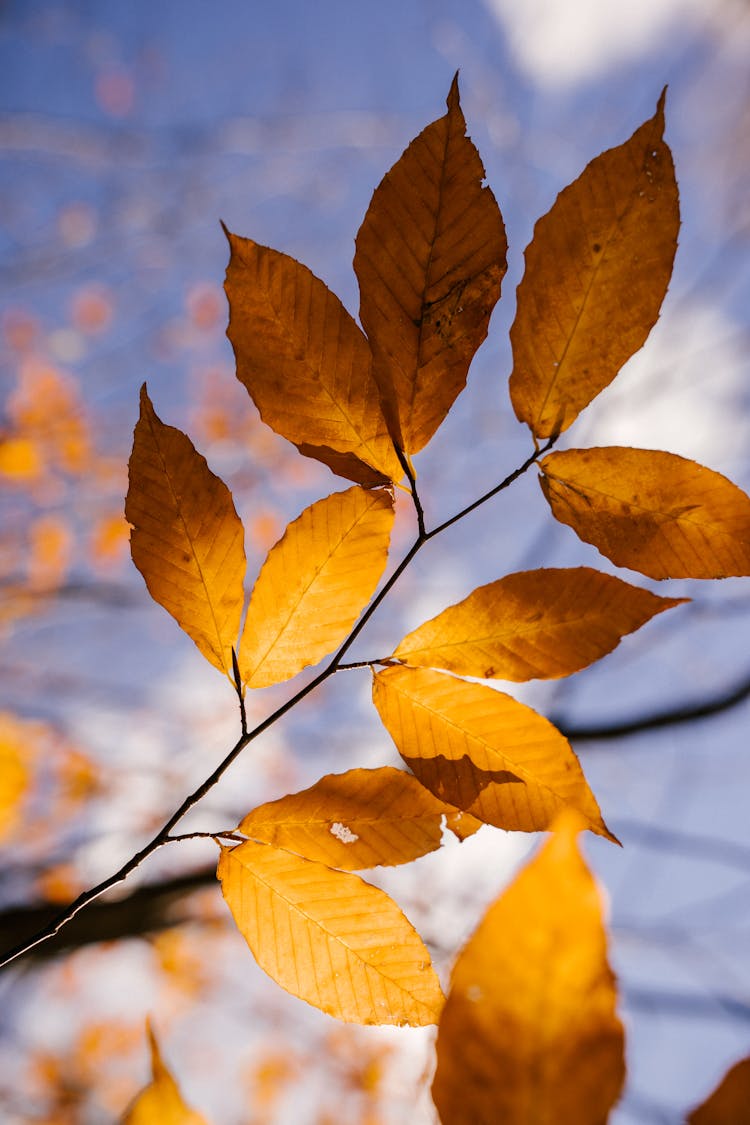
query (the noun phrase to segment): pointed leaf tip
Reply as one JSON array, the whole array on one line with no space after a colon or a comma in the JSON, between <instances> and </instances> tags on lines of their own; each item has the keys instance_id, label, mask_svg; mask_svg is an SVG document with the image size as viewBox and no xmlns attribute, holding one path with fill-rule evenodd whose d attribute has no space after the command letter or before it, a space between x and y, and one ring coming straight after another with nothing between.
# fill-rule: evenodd
<instances>
[{"instance_id":1,"label":"pointed leaf tip","mask_svg":"<svg viewBox=\"0 0 750 1125\"><path fill-rule=\"evenodd\" d=\"M456 109L460 109L459 74L459 70L456 70L455 74L452 80L451 86L446 100L446 104L449 110Z\"/></svg>"}]
</instances>

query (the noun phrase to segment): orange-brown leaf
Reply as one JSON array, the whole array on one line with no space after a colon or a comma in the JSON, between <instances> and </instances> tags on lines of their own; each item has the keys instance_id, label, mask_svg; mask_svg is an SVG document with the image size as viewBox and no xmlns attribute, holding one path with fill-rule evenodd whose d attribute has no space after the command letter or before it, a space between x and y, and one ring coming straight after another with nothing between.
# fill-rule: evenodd
<instances>
[{"instance_id":1,"label":"orange-brown leaf","mask_svg":"<svg viewBox=\"0 0 750 1125\"><path fill-rule=\"evenodd\" d=\"M392 656L411 666L441 668L460 675L517 681L567 676L587 666L614 649L623 636L638 629L653 616L686 600L660 597L589 567L540 569L516 573L474 590L468 597L417 628L403 639Z\"/></svg>"},{"instance_id":2,"label":"orange-brown leaf","mask_svg":"<svg viewBox=\"0 0 750 1125\"><path fill-rule=\"evenodd\" d=\"M349 870L407 863L441 846L443 817L451 827L449 819L457 811L436 798L413 776L390 766L376 769L353 769L343 774L327 775L306 790L257 807L242 820L238 829L248 836L334 867Z\"/></svg>"},{"instance_id":3,"label":"orange-brown leaf","mask_svg":"<svg viewBox=\"0 0 750 1125\"><path fill-rule=\"evenodd\" d=\"M333 1016L348 1022L421 1026L436 1022L444 998L423 942L393 901L383 892L353 875L253 840L232 848L222 848L217 874L224 895L237 924L260 966L284 989Z\"/></svg>"},{"instance_id":4,"label":"orange-brown leaf","mask_svg":"<svg viewBox=\"0 0 750 1125\"><path fill-rule=\"evenodd\" d=\"M577 848L575 819L564 814L557 831L487 912L457 960L437 1036L437 1068L431 1092L443 1123L452 1125L603 1125L619 1095L624 1081L623 1028L616 1014L616 983L608 963L600 897L593 878Z\"/></svg>"},{"instance_id":5,"label":"orange-brown leaf","mask_svg":"<svg viewBox=\"0 0 750 1125\"><path fill-rule=\"evenodd\" d=\"M232 667L231 648L236 645L244 599L243 586L245 569L244 534L229 489L210 469L184 432L160 422L143 385L141 392L141 410L129 465L129 486L125 508L126 519L132 524L131 551L134 563L144 577L151 596L173 616L210 662L230 675Z\"/></svg>"},{"instance_id":6,"label":"orange-brown leaf","mask_svg":"<svg viewBox=\"0 0 750 1125\"><path fill-rule=\"evenodd\" d=\"M157 1041L151 1026L147 1025L152 1061L152 1082L142 1090L126 1112L122 1120L122 1125L207 1125L206 1119L200 1114L188 1107L183 1099L178 1086L162 1059Z\"/></svg>"},{"instance_id":7,"label":"orange-brown leaf","mask_svg":"<svg viewBox=\"0 0 750 1125\"><path fill-rule=\"evenodd\" d=\"M328 464L333 471L367 484L370 477L398 480L404 475L385 425L368 342L359 327L334 294L309 269L287 255L227 232L231 254L225 285L230 308L228 334L236 356L238 379L244 384L264 420L271 428L298 446L299 450Z\"/></svg>"},{"instance_id":8,"label":"orange-brown leaf","mask_svg":"<svg viewBox=\"0 0 750 1125\"><path fill-rule=\"evenodd\" d=\"M612 381L621 367L643 344L657 319L671 275L679 225L678 193L670 150L664 142L664 92L653 118L644 123L628 141L597 156L576 181L561 192L551 210L537 222L533 239L525 253L526 269L517 293L517 313L511 332L514 361L509 390L517 417L528 424L535 436L543 439L566 429L589 402Z\"/></svg>"},{"instance_id":9,"label":"orange-brown leaf","mask_svg":"<svg viewBox=\"0 0 750 1125\"><path fill-rule=\"evenodd\" d=\"M617 447L552 452L541 463L541 486L556 518L572 527L577 534L618 565L630 568L656 579L673 578L718 578L750 574L750 498L727 478L690 460L667 452Z\"/></svg>"},{"instance_id":10,"label":"orange-brown leaf","mask_svg":"<svg viewBox=\"0 0 750 1125\"><path fill-rule=\"evenodd\" d=\"M374 591L385 567L394 514L392 494L386 490L368 491L356 485L343 493L336 493L311 505L289 526L281 540L270 550L251 595L239 651L239 665L243 682L252 687L264 687L288 679L335 649L343 641Z\"/></svg>"},{"instance_id":11,"label":"orange-brown leaf","mask_svg":"<svg viewBox=\"0 0 750 1125\"><path fill-rule=\"evenodd\" d=\"M484 169L476 148L466 134L466 125L459 101L458 85L455 78L447 100L448 113L430 125L414 140L376 189L357 238L354 266L360 284L360 318L373 349L376 373L391 433L401 448L415 454L429 441L464 386L471 359L486 335L490 315L498 298L506 266L507 243L502 217L491 190L482 186Z\"/></svg>"},{"instance_id":12,"label":"orange-brown leaf","mask_svg":"<svg viewBox=\"0 0 750 1125\"><path fill-rule=\"evenodd\" d=\"M728 1070L719 1085L705 1102L691 1112L687 1119L688 1125L750 1125L750 1056L737 1063Z\"/></svg>"},{"instance_id":13,"label":"orange-brown leaf","mask_svg":"<svg viewBox=\"0 0 750 1125\"><path fill-rule=\"evenodd\" d=\"M373 700L400 754L420 781L438 797L485 822L507 830L537 831L548 828L563 806L570 806L582 813L590 830L614 840L602 820L600 811L568 740L546 719L504 693L431 670L392 666L374 675Z\"/></svg>"}]
</instances>

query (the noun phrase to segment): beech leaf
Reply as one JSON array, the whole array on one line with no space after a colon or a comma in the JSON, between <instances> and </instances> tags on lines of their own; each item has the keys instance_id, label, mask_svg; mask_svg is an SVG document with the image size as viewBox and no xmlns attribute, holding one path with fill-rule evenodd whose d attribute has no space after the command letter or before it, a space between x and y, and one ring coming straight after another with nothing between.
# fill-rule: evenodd
<instances>
[{"instance_id":1,"label":"beech leaf","mask_svg":"<svg viewBox=\"0 0 750 1125\"><path fill-rule=\"evenodd\" d=\"M688 1125L750 1125L750 1056L738 1062L727 1071L719 1085L705 1102L691 1112L687 1118Z\"/></svg>"},{"instance_id":2,"label":"beech leaf","mask_svg":"<svg viewBox=\"0 0 750 1125\"><path fill-rule=\"evenodd\" d=\"M607 828L575 754L566 739L548 720L504 693L431 670L392 666L374 675L373 701L401 756L419 780L439 798L492 825L509 830L536 831L547 829L564 805L578 809L592 831L617 842Z\"/></svg>"},{"instance_id":3,"label":"beech leaf","mask_svg":"<svg viewBox=\"0 0 750 1125\"><path fill-rule=\"evenodd\" d=\"M519 681L564 677L586 667L615 648L623 636L638 629L654 615L688 600L663 598L588 567L539 569L515 573L476 589L468 597L417 628L402 640L392 655L407 665L445 669L458 675Z\"/></svg>"},{"instance_id":4,"label":"beech leaf","mask_svg":"<svg viewBox=\"0 0 750 1125\"><path fill-rule=\"evenodd\" d=\"M557 820L555 833L489 909L457 959L437 1035L437 1067L431 1092L443 1124L451 1125L603 1125L620 1094L625 1076L623 1027L617 1017L615 980L608 963L602 906L596 884L577 846L577 816L565 813Z\"/></svg>"},{"instance_id":5,"label":"beech leaf","mask_svg":"<svg viewBox=\"0 0 750 1125\"><path fill-rule=\"evenodd\" d=\"M156 1037L151 1026L147 1024L152 1064L152 1082L144 1088L131 1105L122 1119L122 1125L207 1125L206 1119L202 1115L191 1109L185 1104L177 1084L162 1059Z\"/></svg>"},{"instance_id":6,"label":"beech leaf","mask_svg":"<svg viewBox=\"0 0 750 1125\"><path fill-rule=\"evenodd\" d=\"M468 136L459 100L458 82L454 79L447 101L448 113L431 124L412 142L375 191L357 238L354 265L360 288L360 318L373 350L374 368L391 434L401 449L414 454L428 443L465 384L470 362L487 333L490 314L499 297L506 266L507 241L502 217L490 188L481 186L485 172L479 154Z\"/></svg>"},{"instance_id":7,"label":"beech leaf","mask_svg":"<svg viewBox=\"0 0 750 1125\"><path fill-rule=\"evenodd\" d=\"M667 452L619 447L607 447L550 453L539 465L544 475L539 481L554 515L618 566L628 567L655 579L674 578L716 578L750 575L750 498L727 478L688 459Z\"/></svg>"},{"instance_id":8,"label":"beech leaf","mask_svg":"<svg viewBox=\"0 0 750 1125\"><path fill-rule=\"evenodd\" d=\"M335 295L308 268L287 255L226 231L231 253L225 286L231 312L227 332L235 352L238 379L244 384L265 422L307 455L325 462L332 470L363 484L401 479L403 471L388 434L380 404L379 391L373 376L371 350L360 328Z\"/></svg>"},{"instance_id":9,"label":"beech leaf","mask_svg":"<svg viewBox=\"0 0 750 1125\"><path fill-rule=\"evenodd\" d=\"M383 488L372 492L356 486L314 503L287 527L285 534L270 551L252 591L238 655L241 678L249 687L264 687L289 679L307 666L316 663L343 641L374 591L385 568L394 515L392 494Z\"/></svg>"},{"instance_id":10,"label":"beech leaf","mask_svg":"<svg viewBox=\"0 0 750 1125\"><path fill-rule=\"evenodd\" d=\"M348 1022L421 1026L435 1023L444 999L425 945L393 901L382 891L351 874L262 843L248 841L232 849L222 847L217 874L225 898L237 925L262 969L284 989L333 1016Z\"/></svg>"},{"instance_id":11,"label":"beech leaf","mask_svg":"<svg viewBox=\"0 0 750 1125\"><path fill-rule=\"evenodd\" d=\"M417 779L401 770L390 767L375 769L353 769L343 774L326 775L306 790L257 807L242 820L238 829L246 835L341 869L354 870L407 863L441 846L443 819L452 828L451 818L458 816L457 826L472 819L434 797Z\"/></svg>"},{"instance_id":12,"label":"beech leaf","mask_svg":"<svg viewBox=\"0 0 750 1125\"><path fill-rule=\"evenodd\" d=\"M612 381L623 364L642 346L658 317L671 275L679 226L679 202L672 155L663 141L665 90L653 118L644 123L628 141L597 156L577 179L560 193L551 210L536 223L533 239L525 253L525 272L517 292L517 312L511 332L514 365L510 380L511 399L518 419L528 424L535 437L544 439L567 429L586 405Z\"/></svg>"},{"instance_id":13,"label":"beech leaf","mask_svg":"<svg viewBox=\"0 0 750 1125\"><path fill-rule=\"evenodd\" d=\"M210 469L184 432L163 423L154 411L144 384L141 390L141 405L129 465L129 485L124 512L131 525L131 555L154 600L169 612L211 663L231 676L232 670L231 650L237 641L244 599L243 585L246 566L243 528L227 486Z\"/></svg>"}]
</instances>

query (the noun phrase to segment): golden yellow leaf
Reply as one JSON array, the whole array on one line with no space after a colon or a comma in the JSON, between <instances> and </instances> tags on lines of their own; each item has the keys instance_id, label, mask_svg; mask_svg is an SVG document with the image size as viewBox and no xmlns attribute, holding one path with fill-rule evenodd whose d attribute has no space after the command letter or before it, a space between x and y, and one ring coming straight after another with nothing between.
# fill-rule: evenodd
<instances>
[{"instance_id":1,"label":"golden yellow leaf","mask_svg":"<svg viewBox=\"0 0 750 1125\"><path fill-rule=\"evenodd\" d=\"M368 491L356 485L343 493L336 493L311 505L289 526L281 540L270 551L252 591L238 656L242 681L252 688L263 687L286 680L332 651L343 641L376 587L385 567L394 514L392 494L387 490Z\"/></svg>"},{"instance_id":2,"label":"golden yellow leaf","mask_svg":"<svg viewBox=\"0 0 750 1125\"><path fill-rule=\"evenodd\" d=\"M437 1068L431 1092L444 1125L603 1125L619 1096L625 1076L622 1026L616 1015L616 986L608 961L600 897L593 878L578 850L576 816L562 815L556 832L490 908L456 961L437 1036Z\"/></svg>"},{"instance_id":3,"label":"golden yellow leaf","mask_svg":"<svg viewBox=\"0 0 750 1125\"><path fill-rule=\"evenodd\" d=\"M730 1068L719 1085L705 1102L690 1113L687 1119L688 1125L750 1125L750 1057L742 1060Z\"/></svg>"},{"instance_id":4,"label":"golden yellow leaf","mask_svg":"<svg viewBox=\"0 0 750 1125\"><path fill-rule=\"evenodd\" d=\"M511 334L514 362L509 388L517 417L528 424L535 436L543 439L566 429L589 402L612 381L623 364L642 346L656 321L671 276L679 225L678 194L671 152L663 140L665 91L659 100L656 114L639 128L628 141L597 156L579 178L561 192L551 210L536 223L533 240L525 252L525 272L517 293L517 311Z\"/></svg>"},{"instance_id":5,"label":"golden yellow leaf","mask_svg":"<svg viewBox=\"0 0 750 1125\"><path fill-rule=\"evenodd\" d=\"M284 989L333 1016L348 1022L421 1026L436 1022L444 998L423 942L393 901L383 892L355 876L256 841L248 841L234 848L222 848L217 872L227 904L259 965Z\"/></svg>"},{"instance_id":6,"label":"golden yellow leaf","mask_svg":"<svg viewBox=\"0 0 750 1125\"><path fill-rule=\"evenodd\" d=\"M231 251L225 286L230 308L228 335L235 352L238 379L244 384L266 424L296 445L304 454L318 458L335 471L366 485L404 476L383 419L378 388L372 373L372 358L368 342L352 317L325 284L294 258L226 231Z\"/></svg>"},{"instance_id":7,"label":"golden yellow leaf","mask_svg":"<svg viewBox=\"0 0 750 1125\"><path fill-rule=\"evenodd\" d=\"M490 188L482 186L484 169L476 148L466 134L466 123L459 104L458 79L454 79L447 101L448 113L430 125L412 142L375 191L357 239L354 266L360 284L360 319L372 346L377 378L391 434L402 449L415 454L429 441L464 386L471 359L486 335L490 314L499 297L506 266L507 241L502 217Z\"/></svg>"},{"instance_id":8,"label":"golden yellow leaf","mask_svg":"<svg viewBox=\"0 0 750 1125\"><path fill-rule=\"evenodd\" d=\"M460 675L517 681L567 676L591 664L615 648L623 636L639 628L654 615L688 600L660 597L588 567L541 569L515 573L473 591L468 597L417 628L400 642L392 656L411 666L442 668Z\"/></svg>"},{"instance_id":9,"label":"golden yellow leaf","mask_svg":"<svg viewBox=\"0 0 750 1125\"><path fill-rule=\"evenodd\" d=\"M126 1112L122 1120L122 1125L207 1125L206 1118L188 1107L183 1100L178 1086L162 1059L155 1035L149 1023L147 1027L151 1052L153 1078L151 1083L140 1093Z\"/></svg>"},{"instance_id":10,"label":"golden yellow leaf","mask_svg":"<svg viewBox=\"0 0 750 1125\"><path fill-rule=\"evenodd\" d=\"M509 830L536 831L549 828L557 813L566 805L579 810L591 830L612 840L577 758L563 735L546 719L504 693L431 670L392 666L374 675L373 701L400 754L419 780L438 797L485 822Z\"/></svg>"},{"instance_id":11,"label":"golden yellow leaf","mask_svg":"<svg viewBox=\"0 0 750 1125\"><path fill-rule=\"evenodd\" d=\"M0 843L9 836L18 822L21 804L29 785L29 775L24 759L24 748L26 741L26 734L23 726L14 715L8 712L0 712Z\"/></svg>"},{"instance_id":12,"label":"golden yellow leaf","mask_svg":"<svg viewBox=\"0 0 750 1125\"><path fill-rule=\"evenodd\" d=\"M210 469L184 432L160 422L143 385L141 392L141 414L135 429L133 448L129 464L129 486L124 513L132 525L131 552L135 565L143 575L151 596L173 616L209 661L219 669L232 674L231 648L236 645L244 598L243 588L245 559L242 524L236 512L229 489Z\"/></svg>"},{"instance_id":13,"label":"golden yellow leaf","mask_svg":"<svg viewBox=\"0 0 750 1125\"><path fill-rule=\"evenodd\" d=\"M240 823L239 830L247 836L344 870L359 870L381 865L404 864L440 847L443 819L452 828L449 818L460 814L456 809L437 799L413 776L391 766L375 769L353 769L345 773L324 776L310 788L254 808Z\"/></svg>"},{"instance_id":14,"label":"golden yellow leaf","mask_svg":"<svg viewBox=\"0 0 750 1125\"><path fill-rule=\"evenodd\" d=\"M718 578L750 574L750 498L727 478L690 460L667 452L617 447L552 452L541 463L541 486L555 516L619 566L629 567L655 579L674 578Z\"/></svg>"}]
</instances>

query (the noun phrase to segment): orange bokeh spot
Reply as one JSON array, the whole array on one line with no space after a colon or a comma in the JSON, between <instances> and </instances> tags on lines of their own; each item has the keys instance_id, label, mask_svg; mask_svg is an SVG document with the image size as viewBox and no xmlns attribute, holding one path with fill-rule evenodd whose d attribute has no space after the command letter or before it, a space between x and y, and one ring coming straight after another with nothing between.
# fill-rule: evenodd
<instances>
[{"instance_id":1,"label":"orange bokeh spot","mask_svg":"<svg viewBox=\"0 0 750 1125\"><path fill-rule=\"evenodd\" d=\"M43 462L37 444L28 438L18 437L12 437L5 440L0 439L0 475L22 482L28 482L36 479L41 475Z\"/></svg>"},{"instance_id":2,"label":"orange bokeh spot","mask_svg":"<svg viewBox=\"0 0 750 1125\"><path fill-rule=\"evenodd\" d=\"M30 586L39 589L48 589L56 587L64 580L70 564L73 545L73 536L67 523L57 516L42 516L32 524L29 535L29 556L27 564L27 578Z\"/></svg>"},{"instance_id":3,"label":"orange bokeh spot","mask_svg":"<svg viewBox=\"0 0 750 1125\"><path fill-rule=\"evenodd\" d=\"M189 317L193 325L204 332L215 328L226 317L226 300L221 289L210 283L200 282L193 285L187 293L186 304Z\"/></svg>"},{"instance_id":4,"label":"orange bokeh spot","mask_svg":"<svg viewBox=\"0 0 750 1125\"><path fill-rule=\"evenodd\" d=\"M73 300L71 316L75 327L88 334L93 334L105 331L110 325L113 315L113 300L111 292L105 287L100 285L87 285L78 290Z\"/></svg>"}]
</instances>

